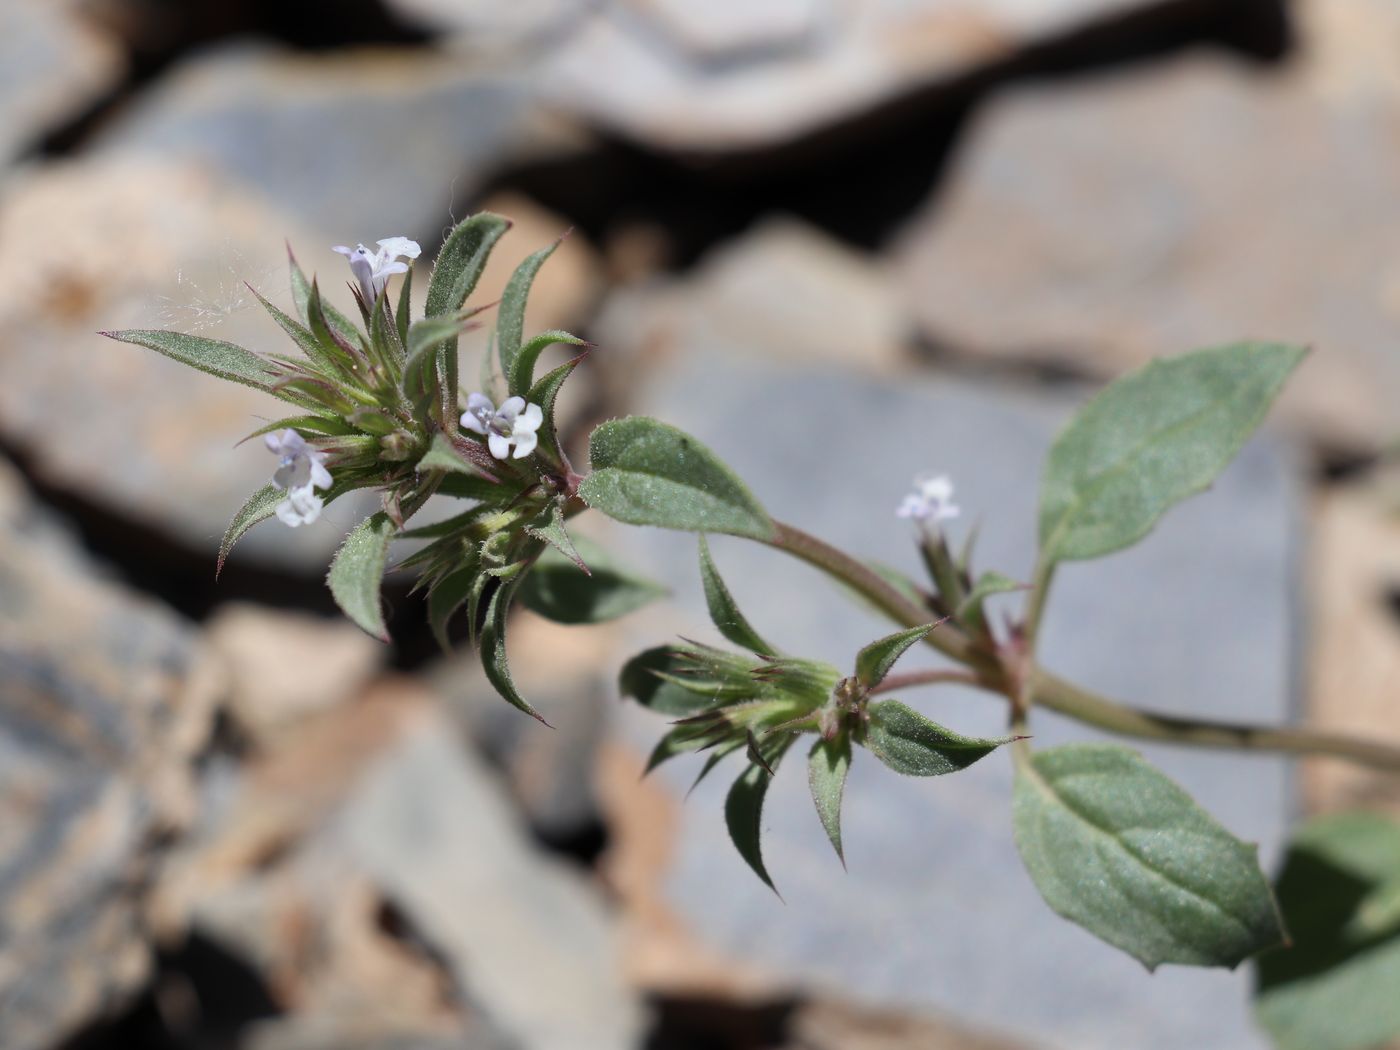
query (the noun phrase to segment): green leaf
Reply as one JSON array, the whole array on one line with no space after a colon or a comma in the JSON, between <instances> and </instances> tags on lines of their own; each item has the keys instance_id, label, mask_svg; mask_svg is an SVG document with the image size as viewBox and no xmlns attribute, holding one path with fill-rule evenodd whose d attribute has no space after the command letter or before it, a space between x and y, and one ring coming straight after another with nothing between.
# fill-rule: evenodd
<instances>
[{"instance_id":1,"label":"green leaf","mask_svg":"<svg viewBox=\"0 0 1400 1050\"><path fill-rule=\"evenodd\" d=\"M495 244L511 225L509 219L483 211L465 219L454 228L443 243L435 262L425 300L425 317L431 317L455 313L461 308L474 289Z\"/></svg>"},{"instance_id":2,"label":"green leaf","mask_svg":"<svg viewBox=\"0 0 1400 1050\"><path fill-rule=\"evenodd\" d=\"M979 576L972 590L958 608L955 615L960 621L969 617L981 617L982 607L988 597L997 594L1026 589L1025 585L996 571L986 571Z\"/></svg>"},{"instance_id":3,"label":"green leaf","mask_svg":"<svg viewBox=\"0 0 1400 1050\"><path fill-rule=\"evenodd\" d=\"M708 448L678 429L647 417L631 417L604 423L595 430L589 440L593 472L580 483L579 493L591 506L624 523L657 526L690 531L727 533L767 541L773 537L774 527L766 512L745 486Z\"/></svg>"},{"instance_id":4,"label":"green leaf","mask_svg":"<svg viewBox=\"0 0 1400 1050\"><path fill-rule=\"evenodd\" d=\"M451 646L447 631L448 624L453 614L465 603L478 571L478 566L470 563L448 573L433 583L428 592L427 601L430 630L444 652L450 651Z\"/></svg>"},{"instance_id":5,"label":"green leaf","mask_svg":"<svg viewBox=\"0 0 1400 1050\"><path fill-rule=\"evenodd\" d=\"M634 657L625 664L619 676L619 690L622 695L632 698L655 713L682 718L697 714L715 707L712 696L687 689L676 680L681 668L673 649L663 646L647 650Z\"/></svg>"},{"instance_id":6,"label":"green leaf","mask_svg":"<svg viewBox=\"0 0 1400 1050\"><path fill-rule=\"evenodd\" d=\"M450 439L442 431L435 434L428 450L417 462L416 469L420 473L429 470L441 470L463 474L476 475L475 468L457 452Z\"/></svg>"},{"instance_id":7,"label":"green leaf","mask_svg":"<svg viewBox=\"0 0 1400 1050\"><path fill-rule=\"evenodd\" d=\"M335 556L328 574L328 583L336 603L348 617L366 632L382 641L389 641L383 617L381 588L390 541L396 529L387 514L378 512L367 518L349 534Z\"/></svg>"},{"instance_id":8,"label":"green leaf","mask_svg":"<svg viewBox=\"0 0 1400 1050\"><path fill-rule=\"evenodd\" d=\"M411 321L412 288L413 270L411 266L403 275L395 318L395 322L399 341L401 346L406 349L408 345L408 333Z\"/></svg>"},{"instance_id":9,"label":"green leaf","mask_svg":"<svg viewBox=\"0 0 1400 1050\"><path fill-rule=\"evenodd\" d=\"M291 337L305 355L321 372L329 377L346 376L345 367L347 363L338 356L338 348L325 346L311 331L283 312L250 286L255 297L284 332Z\"/></svg>"},{"instance_id":10,"label":"green leaf","mask_svg":"<svg viewBox=\"0 0 1400 1050\"><path fill-rule=\"evenodd\" d=\"M506 643L507 614L511 599L520 580L518 576L513 579L504 579L495 590L488 603L480 637L480 655L488 680L503 698L518 709L544 724L550 725L520 694L513 681L507 660Z\"/></svg>"},{"instance_id":11,"label":"green leaf","mask_svg":"<svg viewBox=\"0 0 1400 1050\"><path fill-rule=\"evenodd\" d=\"M532 387L534 367L541 353L550 346L561 344L566 345L584 347L588 345L585 340L562 331L551 330L534 337L520 349L514 358L508 376L510 393L524 396Z\"/></svg>"},{"instance_id":12,"label":"green leaf","mask_svg":"<svg viewBox=\"0 0 1400 1050\"><path fill-rule=\"evenodd\" d=\"M1256 1016L1281 1050L1361 1050L1393 1042L1400 1034L1400 931L1393 908L1400 885L1400 826L1380 815L1348 813L1315 819L1298 831L1290 845L1277 885L1279 903L1292 938L1292 948L1263 955L1257 965Z\"/></svg>"},{"instance_id":13,"label":"green leaf","mask_svg":"<svg viewBox=\"0 0 1400 1050\"><path fill-rule=\"evenodd\" d=\"M474 475L451 473L441 481L437 490L438 494L460 499L465 499L489 502L504 502L511 491L483 477ZM439 469L451 469L444 464L438 463Z\"/></svg>"},{"instance_id":14,"label":"green leaf","mask_svg":"<svg viewBox=\"0 0 1400 1050\"><path fill-rule=\"evenodd\" d=\"M884 637L863 647L856 656L856 679L868 689L878 685L888 674L895 663L908 649L928 635L939 624L935 622L919 626Z\"/></svg>"},{"instance_id":15,"label":"green leaf","mask_svg":"<svg viewBox=\"0 0 1400 1050\"><path fill-rule=\"evenodd\" d=\"M289 264L293 299L299 315L304 323L311 325L311 313L310 304L312 289L312 283L308 281L289 248ZM322 300L320 306L324 318L340 335L348 340L353 339L357 330L354 322L329 303Z\"/></svg>"},{"instance_id":16,"label":"green leaf","mask_svg":"<svg viewBox=\"0 0 1400 1050\"><path fill-rule=\"evenodd\" d=\"M203 372L280 396L284 396L272 386L278 379L276 372L259 356L232 343L163 330L122 330L99 333L116 340L146 347Z\"/></svg>"},{"instance_id":17,"label":"green leaf","mask_svg":"<svg viewBox=\"0 0 1400 1050\"><path fill-rule=\"evenodd\" d=\"M546 259L554 252L560 242L551 245L532 254L520 263L507 283L498 310L496 332L497 350L503 376L506 376L511 394L520 393L530 385L529 370L533 368L533 360L523 369L516 368L523 340L524 317L529 291L536 275ZM534 351L536 358L543 346ZM518 381L523 372L523 382Z\"/></svg>"},{"instance_id":18,"label":"green leaf","mask_svg":"<svg viewBox=\"0 0 1400 1050\"><path fill-rule=\"evenodd\" d=\"M725 806L726 823L731 839L739 853L764 883L777 892L763 862L760 845L762 808L772 776L760 765L751 763L734 783L727 796ZM775 772L781 758L794 738L787 735L764 756L770 766Z\"/></svg>"},{"instance_id":19,"label":"green leaf","mask_svg":"<svg viewBox=\"0 0 1400 1050\"><path fill-rule=\"evenodd\" d=\"M542 554L524 582L520 594L523 604L532 611L556 622L568 624L582 624L606 622L628 614L667 594L665 588L622 567L605 550L579 536L572 539L578 553L589 567L591 575L586 574L563 553L552 547Z\"/></svg>"},{"instance_id":20,"label":"green leaf","mask_svg":"<svg viewBox=\"0 0 1400 1050\"><path fill-rule=\"evenodd\" d=\"M543 412L543 422L538 432L539 449L550 459L562 464L564 459L558 438L554 415L555 402L562 386L578 365L587 356L585 352L550 371L532 386L526 397L526 402L540 405Z\"/></svg>"},{"instance_id":21,"label":"green leaf","mask_svg":"<svg viewBox=\"0 0 1400 1050\"><path fill-rule=\"evenodd\" d=\"M556 552L564 556L573 566L575 570L587 576L591 571L587 564L579 554L573 539L565 529L562 502L554 501L524 526L524 531L535 538L541 540Z\"/></svg>"},{"instance_id":22,"label":"green leaf","mask_svg":"<svg viewBox=\"0 0 1400 1050\"><path fill-rule=\"evenodd\" d=\"M700 566L705 596L712 622L724 637L735 644L757 654L777 655L777 651L759 636L740 611L714 565L706 538L702 534L699 538Z\"/></svg>"},{"instance_id":23,"label":"green leaf","mask_svg":"<svg viewBox=\"0 0 1400 1050\"><path fill-rule=\"evenodd\" d=\"M300 415L279 419L265 424L244 437L241 441L247 441L253 438L284 429L292 429L299 432L329 436L351 436L356 434L356 430L339 417L312 415Z\"/></svg>"},{"instance_id":24,"label":"green leaf","mask_svg":"<svg viewBox=\"0 0 1400 1050\"><path fill-rule=\"evenodd\" d=\"M669 759L688 752L694 749L693 736L686 732L688 726L669 730L658 742L649 756L643 772L644 777Z\"/></svg>"},{"instance_id":25,"label":"green leaf","mask_svg":"<svg viewBox=\"0 0 1400 1050\"><path fill-rule=\"evenodd\" d=\"M842 733L830 740L817 739L809 754L809 786L818 815L839 858L845 863L841 838L840 813L845 784L851 761L851 746L846 734Z\"/></svg>"},{"instance_id":26,"label":"green leaf","mask_svg":"<svg viewBox=\"0 0 1400 1050\"><path fill-rule=\"evenodd\" d=\"M1136 958L1151 971L1163 963L1233 967L1252 954L1281 943L1285 938L1272 895L1258 865L1255 848L1233 837L1174 783L1130 749L1111 745L1069 745L1043 751L1018 764L1013 807L1015 841L1034 883L1052 910Z\"/></svg>"},{"instance_id":27,"label":"green leaf","mask_svg":"<svg viewBox=\"0 0 1400 1050\"><path fill-rule=\"evenodd\" d=\"M243 505L235 515L228 528L221 543L217 561L216 578L221 573L228 556L236 542L252 527L273 515L277 506L286 496L285 491L269 483L254 493Z\"/></svg>"},{"instance_id":28,"label":"green leaf","mask_svg":"<svg viewBox=\"0 0 1400 1050\"><path fill-rule=\"evenodd\" d=\"M992 739L963 737L928 719L896 700L872 702L868 708L869 719L862 744L893 771L910 776L937 776L959 771L973 764L998 747L1009 742L1009 738Z\"/></svg>"},{"instance_id":29,"label":"green leaf","mask_svg":"<svg viewBox=\"0 0 1400 1050\"><path fill-rule=\"evenodd\" d=\"M1039 534L1044 561L1097 557L1130 546L1146 535L1170 506L1206 488L1234 457L1263 418L1284 383L1306 351L1301 348L1279 344L1244 343L1157 361L1111 384L1084 407L1058 437L1049 454L1042 491Z\"/></svg>"}]
</instances>

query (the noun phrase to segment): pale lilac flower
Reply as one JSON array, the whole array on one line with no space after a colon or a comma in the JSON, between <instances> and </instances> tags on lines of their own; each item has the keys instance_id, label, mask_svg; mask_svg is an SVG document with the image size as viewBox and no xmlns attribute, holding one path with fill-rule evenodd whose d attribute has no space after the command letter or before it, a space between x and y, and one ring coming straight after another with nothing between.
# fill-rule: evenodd
<instances>
[{"instance_id":1,"label":"pale lilac flower","mask_svg":"<svg viewBox=\"0 0 1400 1050\"><path fill-rule=\"evenodd\" d=\"M543 421L543 411L539 405L526 403L524 398L517 396L510 397L497 409L491 399L480 393L473 393L468 397L467 408L460 421L463 428L485 436L491 453L495 458L504 460L510 457L514 445L514 458L523 458L534 452L538 439L537 432Z\"/></svg>"},{"instance_id":2,"label":"pale lilac flower","mask_svg":"<svg viewBox=\"0 0 1400 1050\"><path fill-rule=\"evenodd\" d=\"M371 252L362 244L358 244L354 250L342 245L334 247L333 251L345 255L358 282L367 304L371 306L383 291L391 275L407 272L409 265L398 260L403 256L411 260L419 256L422 248L414 241L404 237L393 237L377 241L378 252Z\"/></svg>"},{"instance_id":3,"label":"pale lilac flower","mask_svg":"<svg viewBox=\"0 0 1400 1050\"><path fill-rule=\"evenodd\" d=\"M273 486L287 491L287 498L276 507L277 517L292 528L313 522L318 518L324 501L314 493L316 488L329 489L332 483L331 475L324 464L326 454L311 448L300 434L290 428L265 435L265 446L281 459L272 479Z\"/></svg>"},{"instance_id":4,"label":"pale lilac flower","mask_svg":"<svg viewBox=\"0 0 1400 1050\"><path fill-rule=\"evenodd\" d=\"M942 521L958 517L960 508L952 503L953 484L947 475L927 476L916 478L914 491L906 495L896 512L898 517L915 520L928 525L936 525Z\"/></svg>"}]
</instances>

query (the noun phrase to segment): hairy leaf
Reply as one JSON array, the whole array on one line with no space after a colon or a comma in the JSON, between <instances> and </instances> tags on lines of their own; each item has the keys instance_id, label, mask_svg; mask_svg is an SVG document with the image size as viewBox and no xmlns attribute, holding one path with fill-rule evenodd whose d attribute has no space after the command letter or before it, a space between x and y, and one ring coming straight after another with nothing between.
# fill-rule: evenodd
<instances>
[{"instance_id":1,"label":"hairy leaf","mask_svg":"<svg viewBox=\"0 0 1400 1050\"><path fill-rule=\"evenodd\" d=\"M1042 557L1047 561L1095 558L1131 545L1146 535L1170 506L1206 488L1231 461L1262 420L1282 386L1304 354L1303 348L1278 344L1244 343L1155 361L1139 371L1114 382L1085 406L1058 437L1049 454L1042 491L1039 530Z\"/></svg>"},{"instance_id":2,"label":"hairy leaf","mask_svg":"<svg viewBox=\"0 0 1400 1050\"><path fill-rule=\"evenodd\" d=\"M982 606L987 598L996 594L1026 589L1025 585L998 572L988 570L979 576L972 590L959 607L956 614L959 619L972 615L980 615Z\"/></svg>"},{"instance_id":3,"label":"hairy leaf","mask_svg":"<svg viewBox=\"0 0 1400 1050\"><path fill-rule=\"evenodd\" d=\"M928 719L896 700L872 702L868 707L869 720L862 743L888 767L901 774L912 776L937 776L959 771L973 764L998 747L1009 742L1009 738L975 738L963 737Z\"/></svg>"},{"instance_id":4,"label":"hairy leaf","mask_svg":"<svg viewBox=\"0 0 1400 1050\"><path fill-rule=\"evenodd\" d=\"M389 641L383 617L381 588L389 544L396 528L386 513L378 512L367 518L348 535L336 554L328 574L328 583L336 603L349 618L369 634L383 641Z\"/></svg>"},{"instance_id":5,"label":"hairy leaf","mask_svg":"<svg viewBox=\"0 0 1400 1050\"><path fill-rule=\"evenodd\" d=\"M522 261L513 273L503 293L497 315L496 340L501 369L512 394L523 393L530 385L530 369L534 368L532 360L522 369L516 368L523 341L524 317L529 292L534 279L543 263L561 243L557 242L535 252ZM541 348L534 350L536 358Z\"/></svg>"},{"instance_id":6,"label":"hairy leaf","mask_svg":"<svg viewBox=\"0 0 1400 1050\"><path fill-rule=\"evenodd\" d=\"M776 892L776 888L764 865L760 846L762 810L767 791L772 777L761 765L751 763L734 783L727 796L725 806L726 823L731 839L739 853L763 882ZM786 735L782 740L769 748L764 755L770 769L776 771L780 760L794 738Z\"/></svg>"},{"instance_id":7,"label":"hairy leaf","mask_svg":"<svg viewBox=\"0 0 1400 1050\"><path fill-rule=\"evenodd\" d=\"M465 219L454 228L443 243L435 262L425 300L425 317L433 317L457 312L475 288L492 249L511 224L507 218L483 211Z\"/></svg>"},{"instance_id":8,"label":"hairy leaf","mask_svg":"<svg viewBox=\"0 0 1400 1050\"><path fill-rule=\"evenodd\" d=\"M508 377L509 392L514 395L526 396L532 386L534 367L541 353L550 346L562 344L573 346L584 347L588 345L586 341L563 331L551 330L536 336L519 349L512 361Z\"/></svg>"},{"instance_id":9,"label":"hairy leaf","mask_svg":"<svg viewBox=\"0 0 1400 1050\"><path fill-rule=\"evenodd\" d=\"M480 655L488 680L501 696L515 707L546 725L550 724L520 695L511 675L506 654L506 631L508 607L520 578L503 580L493 593L488 603L480 636Z\"/></svg>"},{"instance_id":10,"label":"hairy leaf","mask_svg":"<svg viewBox=\"0 0 1400 1050\"><path fill-rule=\"evenodd\" d=\"M652 525L689 531L730 533L761 540L771 539L774 527L766 512L745 486L708 448L678 429L646 417L630 417L601 424L589 439L593 472L581 482L579 493L591 506L627 524Z\"/></svg>"},{"instance_id":11,"label":"hairy leaf","mask_svg":"<svg viewBox=\"0 0 1400 1050\"><path fill-rule=\"evenodd\" d=\"M109 338L146 347L196 369L221 378L243 384L290 400L273 387L278 377L270 365L255 354L232 343L163 330L123 330L101 332Z\"/></svg>"},{"instance_id":12,"label":"hairy leaf","mask_svg":"<svg viewBox=\"0 0 1400 1050\"><path fill-rule=\"evenodd\" d=\"M680 667L676 654L671 648L663 646L649 649L635 656L624 665L619 677L619 690L622 695L629 697L658 714L684 718L708 710L715 705L711 696L685 688L677 679Z\"/></svg>"},{"instance_id":13,"label":"hairy leaf","mask_svg":"<svg viewBox=\"0 0 1400 1050\"><path fill-rule=\"evenodd\" d=\"M589 567L591 575L585 573L562 552L552 547L542 554L522 585L520 596L523 604L532 611L556 622L568 624L602 623L626 615L667 594L664 587L621 566L605 550L581 537L572 539L576 551Z\"/></svg>"},{"instance_id":14,"label":"hairy leaf","mask_svg":"<svg viewBox=\"0 0 1400 1050\"><path fill-rule=\"evenodd\" d=\"M720 576L711 556L707 541L702 534L699 539L700 565L704 591L710 616L715 626L725 638L737 645L757 654L776 655L777 651L759 636L738 608L727 587Z\"/></svg>"},{"instance_id":15,"label":"hairy leaf","mask_svg":"<svg viewBox=\"0 0 1400 1050\"><path fill-rule=\"evenodd\" d=\"M525 395L527 402L540 405L543 412L543 422L538 432L538 449L546 458L563 464L565 460L559 441L554 416L554 407L559 392L563 384L586 356L584 352L552 370L535 383Z\"/></svg>"},{"instance_id":16,"label":"hairy leaf","mask_svg":"<svg viewBox=\"0 0 1400 1050\"><path fill-rule=\"evenodd\" d=\"M929 623L887 636L867 645L860 650L856 658L856 679L867 688L873 688L885 678L895 663L908 649L928 635L939 624Z\"/></svg>"},{"instance_id":17,"label":"hairy leaf","mask_svg":"<svg viewBox=\"0 0 1400 1050\"><path fill-rule=\"evenodd\" d=\"M1034 883L1053 910L1153 969L1163 963L1233 967L1252 954L1283 942L1284 934L1274 900L1258 864L1255 848L1234 838L1179 787L1129 748L1111 745L1069 745L1042 751L1018 764L1013 812L1016 843Z\"/></svg>"},{"instance_id":18,"label":"hairy leaf","mask_svg":"<svg viewBox=\"0 0 1400 1050\"><path fill-rule=\"evenodd\" d=\"M841 837L840 816L845 784L852 756L850 742L844 732L830 740L818 738L809 754L809 786L818 815L837 854L844 864L844 856Z\"/></svg>"}]
</instances>

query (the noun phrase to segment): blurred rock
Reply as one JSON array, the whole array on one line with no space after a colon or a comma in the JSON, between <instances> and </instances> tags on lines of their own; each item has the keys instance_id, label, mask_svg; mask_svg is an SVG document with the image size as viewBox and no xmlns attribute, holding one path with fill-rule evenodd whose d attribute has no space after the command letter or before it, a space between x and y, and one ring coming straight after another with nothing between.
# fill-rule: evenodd
<instances>
[{"instance_id":1,"label":"blurred rock","mask_svg":"<svg viewBox=\"0 0 1400 1050\"><path fill-rule=\"evenodd\" d=\"M616 646L616 635L609 627L565 627L524 612L512 620L509 641L512 672L520 691L548 722L552 730L525 716L501 699L485 679L477 652L463 645L460 651L440 661L430 672L430 681L462 720L474 741L502 772L513 797L538 835L564 845L594 831L600 815L593 788L595 755L608 723L617 668L606 662Z\"/></svg>"},{"instance_id":2,"label":"blurred rock","mask_svg":"<svg viewBox=\"0 0 1400 1050\"><path fill-rule=\"evenodd\" d=\"M1008 827L1012 769L1004 754L936 782L896 777L867 756L853 764L845 801L844 839L849 871L844 873L818 823L797 754L777 776L764 809L765 857L785 905L745 867L724 829L723 797L739 764L731 759L674 812L674 858L656 890L691 933L719 953L805 987L830 988L873 1006L948 1015L974 1027L989 1026L1040 1046L1239 1049L1263 1045L1248 1017L1249 976L1168 967L1149 977L1138 963L1052 914L1029 883ZM646 393L640 404L707 443L732 466L773 513L853 552L919 575L917 555L893 509L916 473L950 470L963 511L953 542L980 519L979 563L1024 580L1032 570L1038 474L1050 441L1070 408L1069 398L948 379L890 382L765 367L717 347L678 362ZM1266 436L1250 444L1205 496L1173 509L1143 545L1108 559L1065 567L1048 610L1041 647L1048 667L1134 705L1212 718L1277 723L1290 720L1299 516L1297 478L1286 446ZM807 567L761 546L722 538L713 540L715 559L749 620L785 651L841 663L890 627ZM1292 806L1285 761L1143 745L1146 753L1234 832L1260 844L1266 866L1276 857ZM638 568L671 585L692 619L684 634L707 640L693 537L639 528L627 552ZM1005 732L1003 705L948 685L907 699L960 732L985 736ZM1038 746L1100 737L1049 713L1037 713L1032 728ZM629 706L628 737L643 753L664 732L664 721ZM687 791L700 763L678 759L652 775L678 799ZM831 430L835 407L844 419L864 420L890 438L871 444ZM632 652L666 639L662 627L649 623L634 631ZM908 670L931 665L929 654L910 653Z\"/></svg>"},{"instance_id":3,"label":"blurred rock","mask_svg":"<svg viewBox=\"0 0 1400 1050\"><path fill-rule=\"evenodd\" d=\"M18 153L36 144L43 136L75 118L116 85L123 73L123 60L116 46L79 17L75 0L7 0L0 8L0 164L13 160Z\"/></svg>"},{"instance_id":4,"label":"blurred rock","mask_svg":"<svg viewBox=\"0 0 1400 1050\"><path fill-rule=\"evenodd\" d=\"M1400 707L1395 686L1400 679L1400 510L1386 498L1386 485L1374 483L1328 489L1316 502L1310 533L1310 648L1308 656L1308 714L1319 727L1400 744ZM1305 803L1311 812L1328 812L1352 808L1385 806L1400 813L1400 786L1394 776L1343 763L1312 760L1304 768Z\"/></svg>"},{"instance_id":5,"label":"blurred rock","mask_svg":"<svg viewBox=\"0 0 1400 1050\"><path fill-rule=\"evenodd\" d=\"M25 261L0 288L0 438L20 450L42 481L207 553L211 574L220 538L235 512L270 476L272 457L255 443L237 445L248 432L293 408L256 391L194 371L143 348L103 340L98 329L170 327L259 349L291 350L291 344L241 284L246 279L289 310L284 237L311 253L325 241L225 180L190 163L110 157L99 160L34 167L13 179L0 206L0 251ZM360 519L365 499L352 496L332 506L315 526L291 530L274 521L256 528L240 542L233 559L275 564L318 576L345 531ZM339 274L344 261L333 255L327 270Z\"/></svg>"},{"instance_id":6,"label":"blurred rock","mask_svg":"<svg viewBox=\"0 0 1400 1050\"><path fill-rule=\"evenodd\" d=\"M909 228L897 250L907 300L928 339L943 348L1001 359L1046 361L1108 376L1157 356L1246 339L1272 339L1313 345L1315 353L1283 396L1282 412L1324 445L1351 451L1374 450L1400 422L1400 356L1393 351L1400 311L1400 256L1391 230L1400 222L1400 147L1392 131L1400 115L1400 90L1342 74L1346 62L1325 48L1291 68L1269 73L1200 54L1117 75L1018 90L992 106L969 140L947 186ZM1373 40L1394 40L1374 25Z\"/></svg>"},{"instance_id":7,"label":"blurred rock","mask_svg":"<svg viewBox=\"0 0 1400 1050\"><path fill-rule=\"evenodd\" d=\"M512 816L498 784L455 743L440 723L420 725L382 763L359 791L341 826L349 851L415 927L423 932L446 962L464 996L479 1007L501 1033L529 1050L621 1050L640 1044L642 1016L635 994L624 986L615 928L594 889L580 874L546 858L531 846Z\"/></svg>"},{"instance_id":8,"label":"blurred rock","mask_svg":"<svg viewBox=\"0 0 1400 1050\"><path fill-rule=\"evenodd\" d=\"M272 610L247 603L221 606L205 627L209 647L221 657L230 677L227 708L241 731L256 741L267 742L281 730L306 717L353 699L380 666L386 649L343 618L326 619L301 613Z\"/></svg>"},{"instance_id":9,"label":"blurred rock","mask_svg":"<svg viewBox=\"0 0 1400 1050\"><path fill-rule=\"evenodd\" d=\"M163 882L153 913L168 943L193 933L234 954L258 974L282 1015L245 1032L257 1050L395 1046L481 1048L632 1047L638 1008L617 977L608 920L591 888L529 845L500 789L465 748L434 697L407 679L385 679L354 702L309 717L282 733L246 766L208 780L205 827ZM577 1042L560 1042L557 1031L574 1032Z\"/></svg>"},{"instance_id":10,"label":"blurred rock","mask_svg":"<svg viewBox=\"0 0 1400 1050\"><path fill-rule=\"evenodd\" d=\"M151 965L150 937L141 917L142 902L167 850L193 816L193 762L211 732L213 705L220 691L217 669L201 651L195 631L166 611L110 582L40 510L10 467L0 466L0 795L0 1042L9 1050L42 1050L57 1045L82 1025L118 1013L147 978Z\"/></svg>"},{"instance_id":11,"label":"blurred rock","mask_svg":"<svg viewBox=\"0 0 1400 1050\"><path fill-rule=\"evenodd\" d=\"M705 257L693 275L672 281L642 283L616 291L606 302L594 327L601 350L598 361L614 404L630 404L635 397L641 370L656 369L669 359L694 360L719 352L758 359L774 359L878 374L898 371L906 358L904 315L881 266L815 229L789 218L774 218Z\"/></svg>"},{"instance_id":12,"label":"blurred rock","mask_svg":"<svg viewBox=\"0 0 1400 1050\"><path fill-rule=\"evenodd\" d=\"M98 153L191 160L230 176L325 235L326 245L308 251L307 265L330 270L329 245L406 235L432 244L448 227L454 206L460 211L484 179L503 164L557 146L556 135L534 112L518 77L500 72L479 72L462 60L419 49L299 54L250 45L235 45L193 55L169 72L95 142Z\"/></svg>"},{"instance_id":13,"label":"blurred rock","mask_svg":"<svg viewBox=\"0 0 1400 1050\"><path fill-rule=\"evenodd\" d=\"M544 95L559 108L662 149L712 152L753 149L784 143L923 88L954 79L1025 48L1150 6L1137 0L1011 0L957 5L934 0L885 0L856 4L795 0L759 4L730 2L698 4L675 0L628 0L603 6L563 37L563 43L544 60Z\"/></svg>"}]
</instances>

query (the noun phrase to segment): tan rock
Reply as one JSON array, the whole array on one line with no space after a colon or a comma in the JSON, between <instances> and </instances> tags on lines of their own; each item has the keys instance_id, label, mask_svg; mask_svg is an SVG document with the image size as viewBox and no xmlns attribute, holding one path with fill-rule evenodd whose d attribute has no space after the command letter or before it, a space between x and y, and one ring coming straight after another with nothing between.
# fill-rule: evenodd
<instances>
[{"instance_id":1,"label":"tan rock","mask_svg":"<svg viewBox=\"0 0 1400 1050\"><path fill-rule=\"evenodd\" d=\"M230 677L228 708L241 729L258 741L266 742L280 730L308 716L354 699L379 667L386 649L343 618L329 619L246 604L222 605L206 626L207 643L223 660Z\"/></svg>"},{"instance_id":2,"label":"tan rock","mask_svg":"<svg viewBox=\"0 0 1400 1050\"><path fill-rule=\"evenodd\" d=\"M26 261L0 289L0 437L22 450L41 479L209 554L211 573L223 530L246 498L267 482L274 463L257 443L237 444L248 432L271 419L293 413L292 407L259 392L194 371L143 348L104 340L98 329L169 328L239 343L255 350L292 350L290 343L242 285L245 279L289 310L284 240L314 249L324 238L301 230L293 220L197 165L126 158L33 167L13 180L0 206L0 250ZM365 500L352 496L328 509L320 523L291 531L275 522L256 527L233 555L319 574Z\"/></svg>"},{"instance_id":3,"label":"tan rock","mask_svg":"<svg viewBox=\"0 0 1400 1050\"><path fill-rule=\"evenodd\" d=\"M1308 666L1308 715L1318 727L1400 744L1400 618L1393 602L1400 584L1400 521L1395 506L1381 496L1385 489L1344 487L1320 496L1313 516L1310 577L1312 604ZM1400 778L1338 761L1312 760L1304 765L1304 797L1310 812L1327 812L1361 806L1384 806L1400 813Z\"/></svg>"}]
</instances>

